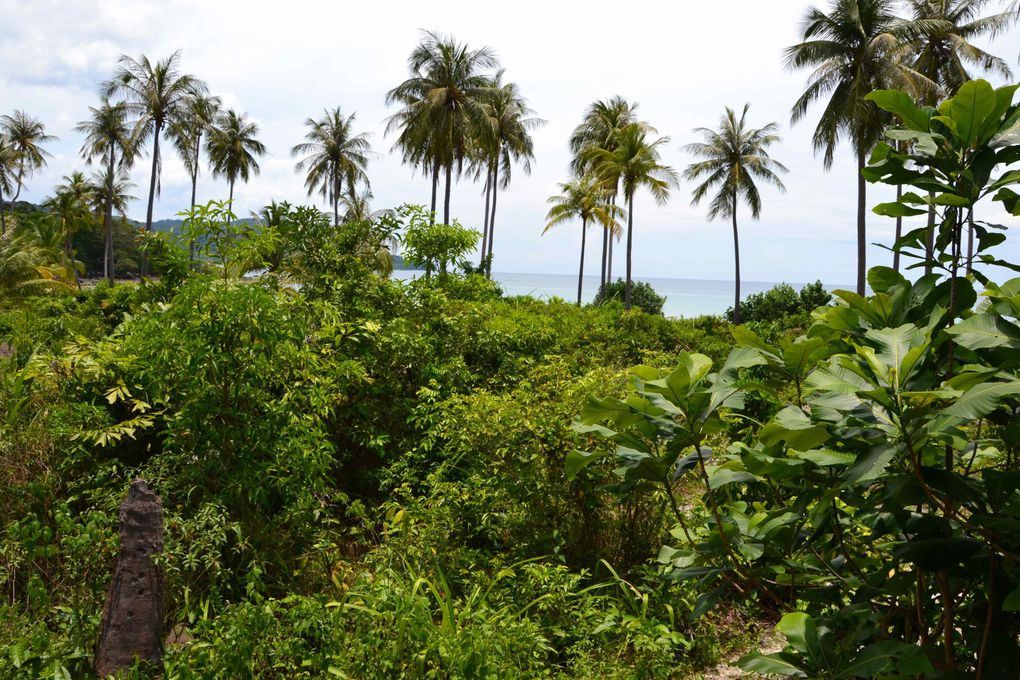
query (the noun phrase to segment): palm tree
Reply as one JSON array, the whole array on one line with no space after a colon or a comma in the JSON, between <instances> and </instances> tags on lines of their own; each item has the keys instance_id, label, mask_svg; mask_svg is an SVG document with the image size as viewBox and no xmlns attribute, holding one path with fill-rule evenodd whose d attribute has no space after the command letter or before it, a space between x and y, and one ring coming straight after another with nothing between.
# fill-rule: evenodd
<instances>
[{"instance_id":1,"label":"palm tree","mask_svg":"<svg viewBox=\"0 0 1020 680\"><path fill-rule=\"evenodd\" d=\"M13 159L15 192L10 201L12 207L19 197L25 180L36 171L46 165L46 159L51 155L41 147L47 142L56 141L57 137L47 134L43 123L20 110L15 110L13 114L0 117L0 135L6 137L8 149L5 153L8 158L8 163ZM0 193L0 224L6 232L6 224L4 214L4 202ZM9 178L4 182L9 184Z\"/></svg>"},{"instance_id":2,"label":"palm tree","mask_svg":"<svg viewBox=\"0 0 1020 680\"><path fill-rule=\"evenodd\" d=\"M984 36L993 37L1010 27L1017 18L1014 8L986 17L979 17L981 10L988 4L988 0L906 0L910 23L911 68L922 78L922 86L914 95L926 104L934 107L941 99L953 94L961 85L971 79L970 66L985 71L995 72L1007 79L1012 77L1011 70L1005 61L975 46L971 41ZM935 209L932 205L929 210L926 248L927 272L931 271L934 242ZM970 271L973 254L973 228L968 230L968 249L967 266ZM897 218L896 241L900 238L903 218ZM894 268L898 269L899 254L896 250ZM898 199L902 189L898 185L897 190Z\"/></svg>"},{"instance_id":3,"label":"palm tree","mask_svg":"<svg viewBox=\"0 0 1020 680\"><path fill-rule=\"evenodd\" d=\"M793 107L791 120L795 123L804 118L811 104L817 100L829 98L813 135L814 150L824 152L823 163L826 170L831 167L837 142L842 138L848 138L857 156L857 260L857 292L864 295L866 268L866 183L860 172L864 167L867 155L879 139L886 123L886 117L873 103L863 98L874 89L903 86L910 81L910 73L898 58L902 44L902 22L894 15L894 0L832 0L829 14L811 7L805 17L801 43L786 49L785 66L791 69L814 67L807 88Z\"/></svg>"},{"instance_id":4,"label":"palm tree","mask_svg":"<svg viewBox=\"0 0 1020 680\"><path fill-rule=\"evenodd\" d=\"M209 130L206 146L214 176L223 176L229 181L229 204L233 205L234 186L237 179L247 182L252 175L258 175L260 171L256 156L265 155L266 147L256 139L258 128L256 124L248 120L246 115L229 110L217 118L216 125Z\"/></svg>"},{"instance_id":5,"label":"palm tree","mask_svg":"<svg viewBox=\"0 0 1020 680\"><path fill-rule=\"evenodd\" d=\"M545 124L544 120L533 116L534 112L528 108L526 99L521 96L518 86L513 83L501 84L502 73L501 69L494 78L491 86L483 96L487 118L480 132L479 141L487 161L486 192L486 206L489 205L489 191L491 191L491 213L487 212L484 222L482 250L482 262L487 263L487 269L491 269L494 228L498 190L508 188L511 178L513 162L520 163L525 174L530 174L534 151L530 130Z\"/></svg>"},{"instance_id":6,"label":"palm tree","mask_svg":"<svg viewBox=\"0 0 1020 680\"><path fill-rule=\"evenodd\" d=\"M759 219L762 201L755 180L759 179L784 191L785 187L777 173L788 172L787 168L769 156L767 148L780 141L777 123L771 123L761 128L749 128L745 122L749 105L745 105L739 120L733 110L727 107L718 130L699 128L694 131L703 135L703 142L686 145L684 150L703 160L690 165L684 172L684 178L691 181L704 180L694 190L692 205L696 205L713 189L719 187L710 204L708 216L710 220L720 217L732 219L735 266L735 297L733 323L740 324L740 264L737 210L741 197L749 205L753 219Z\"/></svg>"},{"instance_id":7,"label":"palm tree","mask_svg":"<svg viewBox=\"0 0 1020 680\"><path fill-rule=\"evenodd\" d=\"M159 178L161 167L160 138L172 123L184 115L189 99L197 93L204 93L207 89L203 81L179 71L180 49L166 58L152 63L144 54L138 61L123 54L118 61L119 66L113 77L105 86L107 97L120 92L125 96L130 112L138 117L138 135L140 139L152 138L152 160L145 227L146 232L151 230L155 197L159 192ZM143 256L142 273L147 275L147 257Z\"/></svg>"},{"instance_id":8,"label":"palm tree","mask_svg":"<svg viewBox=\"0 0 1020 680\"><path fill-rule=\"evenodd\" d=\"M17 162L17 154L5 134L0 133L0 237L6 236L6 221L4 195L11 193L15 182Z\"/></svg>"},{"instance_id":9,"label":"palm tree","mask_svg":"<svg viewBox=\"0 0 1020 680\"><path fill-rule=\"evenodd\" d=\"M119 171L130 168L137 154L138 146L134 128L128 121L128 106L125 102L111 103L104 96L99 107L90 107L90 118L78 124L74 129L86 137L80 152L88 164L98 157L102 159L104 167L102 179L107 182L101 193L107 202L103 207L104 241L104 276L110 284L114 284L113 219L115 188Z\"/></svg>"},{"instance_id":10,"label":"palm tree","mask_svg":"<svg viewBox=\"0 0 1020 680\"><path fill-rule=\"evenodd\" d=\"M625 309L631 309L632 287L633 214L634 195L640 187L646 187L660 206L668 201L670 188L678 185L678 175L673 168L661 164L658 147L669 142L669 137L648 140L649 127L640 123L629 123L615 136L613 149L596 148L589 151L586 155L601 180L609 184L618 180L627 204L627 223Z\"/></svg>"},{"instance_id":11,"label":"palm tree","mask_svg":"<svg viewBox=\"0 0 1020 680\"><path fill-rule=\"evenodd\" d=\"M64 184L57 187L54 196L45 202L45 207L54 217L62 233L65 261L75 263L72 240L75 233L92 218L93 186L81 171L76 171L64 178ZM77 266L72 266L76 288L80 288Z\"/></svg>"},{"instance_id":12,"label":"palm tree","mask_svg":"<svg viewBox=\"0 0 1020 680\"><path fill-rule=\"evenodd\" d=\"M543 231L543 235L555 226L579 218L582 223L582 237L578 282L577 305L581 306L582 298L587 226L589 222L598 222L606 232L618 232L620 228L617 218L622 214L622 210L609 202L609 193L604 183L591 174L560 184L561 194L550 197L547 202L552 205L547 216L547 225Z\"/></svg>"},{"instance_id":13,"label":"palm tree","mask_svg":"<svg viewBox=\"0 0 1020 680\"><path fill-rule=\"evenodd\" d=\"M308 117L305 123L309 130L305 137L306 142L295 145L291 152L292 156L306 155L296 166L297 171L307 170L305 185L310 196L317 190L333 206L334 224L340 224L339 205L347 188L352 192L359 181L369 184L366 172L369 154L371 149L367 133L353 133L355 114L345 117L339 107L327 111L319 121Z\"/></svg>"},{"instance_id":14,"label":"palm tree","mask_svg":"<svg viewBox=\"0 0 1020 680\"><path fill-rule=\"evenodd\" d=\"M637 122L636 116L637 104L631 104L618 95L606 101L598 100L589 106L582 121L572 133L569 144L573 156L571 167L576 176L591 171L590 150L599 148L612 151L616 143L616 135L627 125ZM601 276L600 284L603 289L612 276L612 267L613 235L609 230L603 229ZM618 178L610 178L610 202L615 205L618 188ZM656 132L650 129L650 133Z\"/></svg>"},{"instance_id":15,"label":"palm tree","mask_svg":"<svg viewBox=\"0 0 1020 680\"><path fill-rule=\"evenodd\" d=\"M108 203L111 205L113 213L122 218L126 215L128 203L138 199L130 193L136 185L131 181L126 173L118 171L112 179L108 176L108 169L93 173L90 180L92 187L93 209L96 213L105 210Z\"/></svg>"},{"instance_id":16,"label":"palm tree","mask_svg":"<svg viewBox=\"0 0 1020 680\"><path fill-rule=\"evenodd\" d=\"M192 211L196 205L197 181L201 165L201 150L203 134L212 126L220 110L222 103L220 97L206 94L203 89L199 88L188 95L175 120L171 121L169 130L171 138L191 180L191 200L190 204ZM196 254L196 242L191 242L189 258L194 261Z\"/></svg>"},{"instance_id":17,"label":"palm tree","mask_svg":"<svg viewBox=\"0 0 1020 680\"><path fill-rule=\"evenodd\" d=\"M413 50L408 62L410 77L386 94L386 104L399 103L404 107L388 120L387 133L399 129L401 133L394 147L401 149L405 161L417 167L428 167L433 174L432 213L436 211L436 194L440 169L445 169L444 223L450 222L450 198L454 165L461 173L476 131L484 124L485 112L480 99L491 84L491 79L482 71L499 66L496 57L488 47L473 50L449 37L426 31L422 42Z\"/></svg>"}]
</instances>

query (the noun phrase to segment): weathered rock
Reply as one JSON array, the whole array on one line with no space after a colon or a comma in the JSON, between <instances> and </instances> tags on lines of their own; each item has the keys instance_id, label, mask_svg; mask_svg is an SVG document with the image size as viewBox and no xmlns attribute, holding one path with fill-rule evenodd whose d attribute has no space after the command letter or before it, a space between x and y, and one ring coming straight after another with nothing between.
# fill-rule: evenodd
<instances>
[{"instance_id":1,"label":"weathered rock","mask_svg":"<svg viewBox=\"0 0 1020 680\"><path fill-rule=\"evenodd\" d=\"M131 666L137 657L157 668L161 665L165 599L163 571L152 559L163 550L163 516L161 500L142 479L134 479L119 512L120 551L104 609L96 655L96 672L102 678L117 674Z\"/></svg>"}]
</instances>

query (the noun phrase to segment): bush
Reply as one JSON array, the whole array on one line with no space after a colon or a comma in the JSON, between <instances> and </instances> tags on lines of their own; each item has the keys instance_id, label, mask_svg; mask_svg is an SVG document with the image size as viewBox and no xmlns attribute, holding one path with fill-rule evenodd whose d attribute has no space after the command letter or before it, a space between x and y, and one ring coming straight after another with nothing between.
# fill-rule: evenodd
<instances>
[{"instance_id":1,"label":"bush","mask_svg":"<svg viewBox=\"0 0 1020 680\"><path fill-rule=\"evenodd\" d=\"M832 297L819 280L806 286L798 293L790 284L782 283L766 291L749 295L741 304L741 323L779 321L793 316L810 314L815 308L828 304ZM732 321L734 317L734 308L729 308L726 313L726 318Z\"/></svg>"},{"instance_id":2,"label":"bush","mask_svg":"<svg viewBox=\"0 0 1020 680\"><path fill-rule=\"evenodd\" d=\"M666 298L657 294L650 284L646 282L632 281L632 306L640 309L649 314L660 315ZM614 282L608 282L604 288L597 294L593 302L594 305L601 305L611 301L623 302L625 298L625 283L621 278Z\"/></svg>"}]
</instances>

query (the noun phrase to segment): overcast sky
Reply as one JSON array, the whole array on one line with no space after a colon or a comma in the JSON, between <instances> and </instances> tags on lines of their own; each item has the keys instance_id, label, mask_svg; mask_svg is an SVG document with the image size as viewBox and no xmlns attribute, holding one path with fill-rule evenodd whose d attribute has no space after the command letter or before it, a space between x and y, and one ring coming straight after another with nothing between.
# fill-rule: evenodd
<instances>
[{"instance_id":1,"label":"overcast sky","mask_svg":"<svg viewBox=\"0 0 1020 680\"><path fill-rule=\"evenodd\" d=\"M761 221L741 221L742 270L745 280L844 283L855 280L855 167L845 147L828 173L811 149L810 138L819 109L812 109L807 120L791 128L788 113L810 74L783 70L782 49L796 42L807 3L799 0L715 0L711 2L467 2L276 2L185 0L0 0L4 39L0 43L0 113L21 109L40 118L60 140L48 146L55 158L28 183L23 198L39 202L65 174L82 167L75 125L97 101L98 84L111 75L119 54L160 58L181 48L183 69L204 79L226 105L246 112L258 123L267 151L260 176L236 188L235 211L244 215L273 199L310 202L288 150L304 136L304 120L334 106L357 113L357 129L369 132L377 155L369 165L375 208L429 201L430 185L388 152L394 139L384 137L385 92L406 77L406 59L424 28L450 34L472 46L491 46L534 110L549 123L534 133L536 160L530 177L517 170L511 188L499 197L494 270L510 272L568 273L576 270L581 227L564 225L542 238L547 199L567 177L568 136L592 100L619 95L640 104L639 114L672 140L662 148L664 162L681 171L691 160L680 148L695 139L692 128L716 125L724 107L751 104L750 121L755 127L776 120L784 136L772 155L790 168L785 195L766 188ZM732 238L728 222L707 223L704 207L690 207L691 186L683 183L667 206L659 207L643 192L635 200L634 275L731 280ZM172 217L189 203L190 183L179 161L167 153L156 218ZM481 185L462 182L453 188L452 212L464 225L479 227L483 210ZM129 216L144 219L148 166L143 159L131 174L137 186ZM1015 29L987 46L1017 69L1020 30ZM204 174L199 180L199 200L227 197L227 183ZM889 244L893 227L891 219L870 215L868 240ZM887 187L869 187L869 206L892 196ZM889 263L890 253L872 246L868 264ZM1020 243L1002 246L1002 255L1020 261ZM989 217L1008 224L1009 218L988 208Z\"/></svg>"}]
</instances>

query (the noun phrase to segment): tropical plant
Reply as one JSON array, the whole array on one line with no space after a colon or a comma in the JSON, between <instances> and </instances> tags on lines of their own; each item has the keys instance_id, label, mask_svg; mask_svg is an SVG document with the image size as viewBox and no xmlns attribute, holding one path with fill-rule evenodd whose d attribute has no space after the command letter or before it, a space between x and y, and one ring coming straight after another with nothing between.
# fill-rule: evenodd
<instances>
[{"instance_id":1,"label":"tropical plant","mask_svg":"<svg viewBox=\"0 0 1020 680\"><path fill-rule=\"evenodd\" d=\"M718 130L700 128L695 130L705 138L703 142L690 144L684 147L687 152L703 160L690 165L684 173L685 180L704 180L694 190L692 203L696 205L711 191L719 187L710 204L708 218L727 217L732 219L735 271L735 300L733 310L733 322L740 324L740 263L737 210L741 197L750 208L752 219L758 219L761 208L761 199L755 180L760 180L785 192L785 188L778 174L789 170L769 156L768 147L780 141L775 122L760 128L749 128L746 123L748 103L738 119L734 111L727 107Z\"/></svg>"},{"instance_id":2,"label":"tropical plant","mask_svg":"<svg viewBox=\"0 0 1020 680\"><path fill-rule=\"evenodd\" d=\"M443 223L450 224L450 201L454 166L460 173L480 130L485 124L487 111L480 100L493 83L484 70L495 68L498 62L493 52L487 47L472 49L450 37L426 30L422 41L412 52L408 60L409 78L387 93L386 104L400 104L403 108L388 119L387 132L401 130L394 147L401 149L405 163L431 170L433 179L431 210L435 214L440 170L445 170L445 187Z\"/></svg>"},{"instance_id":3,"label":"tropical plant","mask_svg":"<svg viewBox=\"0 0 1020 680\"><path fill-rule=\"evenodd\" d=\"M652 140L648 139L649 127L638 123L630 123L616 134L613 149L598 148L590 149L586 154L599 178L610 185L619 181L627 207L626 287L625 298L625 308L630 310L632 298L633 205L636 192L641 187L647 188L658 204L665 204L669 197L670 188L678 185L678 176L675 170L661 163L658 147L669 142L669 137L662 137Z\"/></svg>"},{"instance_id":4,"label":"tropical plant","mask_svg":"<svg viewBox=\"0 0 1020 680\"><path fill-rule=\"evenodd\" d=\"M353 126L356 114L345 117L339 107L327 111L320 120L309 118L304 123L309 129L305 137L306 142L294 146L291 152L292 156L306 155L296 166L297 171L307 170L305 183L309 196L317 190L333 208L334 224L340 225L339 206L346 191L353 193L357 184L361 182L368 186L367 170L368 156L371 151L367 133L354 133Z\"/></svg>"},{"instance_id":5,"label":"tropical plant","mask_svg":"<svg viewBox=\"0 0 1020 680\"><path fill-rule=\"evenodd\" d=\"M5 169L0 171L4 178L0 183L0 236L6 229L5 207L2 194L9 191L12 177L15 189L10 202L12 206L18 200L25 181L46 164L46 160L50 155L41 145L57 140L55 136L47 134L43 123L20 110L15 110L12 114L0 117L0 137L6 138L6 144L0 141L0 149L7 148L0 157L0 163Z\"/></svg>"},{"instance_id":6,"label":"tropical plant","mask_svg":"<svg viewBox=\"0 0 1020 680\"><path fill-rule=\"evenodd\" d=\"M659 295L654 289L650 283L642 281L633 281L631 285L632 297L632 305L648 314L660 316L666 300L665 296ZM597 306L611 302L624 303L627 286L621 278L614 281L609 281L597 293L592 304Z\"/></svg>"},{"instance_id":7,"label":"tropical plant","mask_svg":"<svg viewBox=\"0 0 1020 680\"><path fill-rule=\"evenodd\" d=\"M405 262L424 269L427 280L431 278L433 273L448 274L450 270L462 268L466 262L465 258L476 246L481 235L477 231L463 227L455 221L453 225L439 224L427 218L423 208L419 206L404 206L399 212L406 225L401 235L402 253Z\"/></svg>"},{"instance_id":8,"label":"tropical plant","mask_svg":"<svg viewBox=\"0 0 1020 680\"><path fill-rule=\"evenodd\" d=\"M1005 30L1015 22L1017 15L1009 10L981 18L978 13L988 4L987 0L907 0L911 31L909 43L911 68L924 79L914 93L924 104L934 106L938 101L954 94L962 84L972 79L969 67L997 73L1008 79L1013 75L1006 62L974 45L972 40L986 36L993 37ZM928 234L927 256L930 263L933 255L936 214L931 208L928 217ZM968 229L968 267L973 254L974 229ZM902 217L896 217L896 241L902 237ZM899 256L898 251L894 255L894 268L898 268ZM925 271L931 274L931 263Z\"/></svg>"},{"instance_id":9,"label":"tropical plant","mask_svg":"<svg viewBox=\"0 0 1020 680\"><path fill-rule=\"evenodd\" d=\"M796 316L807 316L817 308L828 304L833 297L819 280L814 283L806 285L798 293L794 287L786 283L782 283L762 292L749 295L741 303L741 320L746 323L774 322ZM733 308L727 310L726 316L731 322L736 323Z\"/></svg>"},{"instance_id":10,"label":"tropical plant","mask_svg":"<svg viewBox=\"0 0 1020 680\"><path fill-rule=\"evenodd\" d=\"M146 233L152 229L154 201L160 190L160 177L162 162L160 139L174 121L186 115L188 104L196 94L206 92L206 85L196 77L180 71L180 49L166 58L153 62L143 55L137 60L124 54L118 59L118 67L112 78L104 87L106 95L122 94L125 98L129 112L137 117L137 137L140 144L151 137L152 145L151 168L145 225ZM143 257L142 274L148 274L147 262Z\"/></svg>"},{"instance_id":11,"label":"tropical plant","mask_svg":"<svg viewBox=\"0 0 1020 680\"><path fill-rule=\"evenodd\" d=\"M248 120L246 115L230 110L219 115L214 126L210 128L207 135L206 148L214 176L221 176L227 178L229 185L229 205L233 204L235 181L239 179L246 183L252 175L259 175L260 169L256 158L266 153L266 147L255 138L259 131L256 123Z\"/></svg>"},{"instance_id":12,"label":"tropical plant","mask_svg":"<svg viewBox=\"0 0 1020 680\"><path fill-rule=\"evenodd\" d=\"M191 195L190 208L194 208L196 204L197 182L201 164L202 136L213 126L222 105L221 97L207 95L203 87L189 93L177 117L171 121L169 130L170 136L191 180ZM190 255L193 260L196 255L193 249Z\"/></svg>"},{"instance_id":13,"label":"tropical plant","mask_svg":"<svg viewBox=\"0 0 1020 680\"><path fill-rule=\"evenodd\" d=\"M72 244L73 237L82 228L93 220L94 187L81 171L76 171L64 178L64 184L56 187L55 195L44 202L44 208L50 212L62 235L65 261L74 263L75 254ZM80 288L77 266L69 267L74 275L75 286Z\"/></svg>"},{"instance_id":14,"label":"tropical plant","mask_svg":"<svg viewBox=\"0 0 1020 680\"><path fill-rule=\"evenodd\" d=\"M97 212L101 211L103 215L104 247L103 268L104 276L110 284L114 283L115 272L113 238L113 216L115 209L123 213L124 207L116 205L119 196L123 197L124 185L118 186L121 172L130 168L138 152L136 129L128 122L129 106L123 102L112 103L104 96L98 108L90 107L90 119L77 124L75 131L86 136L80 152L87 163L91 163L97 158L101 159L104 168L98 179L104 183L101 191L93 191L93 195L101 195L105 201Z\"/></svg>"},{"instance_id":15,"label":"tropical plant","mask_svg":"<svg viewBox=\"0 0 1020 680\"><path fill-rule=\"evenodd\" d=\"M534 151L530 131L546 122L534 116L515 83L502 83L503 70L499 70L483 96L486 120L479 133L479 144L486 168L485 197L486 212L483 228L481 260L485 262L487 274L491 268L493 253L494 225L498 191L509 187L514 162L520 163L525 174L530 174ZM491 213L489 211L491 192Z\"/></svg>"},{"instance_id":16,"label":"tropical plant","mask_svg":"<svg viewBox=\"0 0 1020 680\"><path fill-rule=\"evenodd\" d=\"M857 293L863 295L865 290L867 234L866 229L866 182L859 172L866 166L867 155L880 138L887 118L866 96L870 91L909 82L910 72L900 59L903 43L902 23L895 14L894 0L831 0L828 13L812 6L805 15L801 43L786 49L785 66L790 69L813 68L806 90L793 106L792 122L796 123L805 117L812 103L828 98L813 135L813 145L816 151L823 151L823 168L831 168L838 140L846 138L857 155Z\"/></svg>"},{"instance_id":17,"label":"tropical plant","mask_svg":"<svg viewBox=\"0 0 1020 680\"><path fill-rule=\"evenodd\" d=\"M4 195L12 193L15 182L17 163L17 154L12 145L7 138L6 134L0 132L0 238L6 234L6 208Z\"/></svg>"},{"instance_id":18,"label":"tropical plant","mask_svg":"<svg viewBox=\"0 0 1020 680\"><path fill-rule=\"evenodd\" d=\"M552 205L547 216L547 223L543 231L543 235L555 226L577 219L581 219L581 248L578 281L577 304L581 306L587 229L589 223L595 223L614 234L620 231L618 219L622 214L622 210L609 202L609 195L604 183L598 180L592 174L588 174L559 185L562 193L550 197L547 202Z\"/></svg>"},{"instance_id":19,"label":"tropical plant","mask_svg":"<svg viewBox=\"0 0 1020 680\"><path fill-rule=\"evenodd\" d=\"M607 101L599 100L591 104L586 111L583 120L572 132L569 145L572 155L571 167L576 175L580 176L591 170L590 151L600 148L612 151L615 147L617 134L627 125L637 122L636 115L637 104L631 104L618 95ZM618 240L622 234L622 230L615 234L604 228L602 243L602 255L600 288L612 279L612 251L614 238ZM610 203L615 205L619 182L618 178L610 184Z\"/></svg>"}]
</instances>

